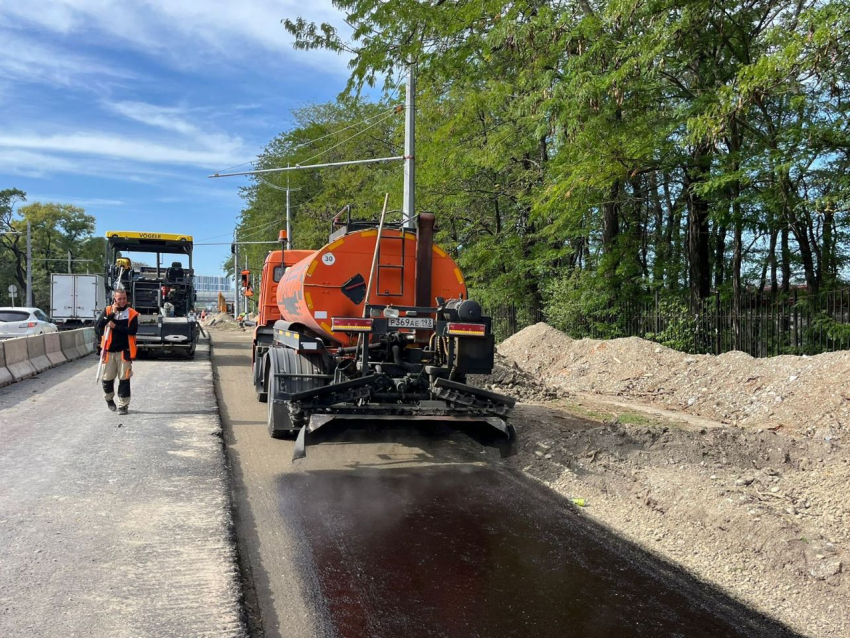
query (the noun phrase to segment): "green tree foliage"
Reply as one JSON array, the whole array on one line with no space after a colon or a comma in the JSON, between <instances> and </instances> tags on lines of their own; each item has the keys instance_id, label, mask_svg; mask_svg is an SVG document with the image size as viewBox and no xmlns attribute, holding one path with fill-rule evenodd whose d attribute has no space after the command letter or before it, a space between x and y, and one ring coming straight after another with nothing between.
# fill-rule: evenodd
<instances>
[{"instance_id":1,"label":"green tree foliage","mask_svg":"<svg viewBox=\"0 0 850 638\"><path fill-rule=\"evenodd\" d=\"M605 324L616 334L611 308L624 299L638 302L658 292L694 307L716 291L738 300L746 289L786 291L800 282L813 292L834 287L846 279L848 252L848 54L843 42L850 26L850 7L846 1L704 0L520 0L335 0L354 33L348 43L331 27L294 18L283 21L301 49L323 48L352 55L349 90L336 103L300 110L295 128L273 141L259 163L265 167L300 161L328 148L321 161L397 153L401 146L401 118L389 118L380 129L349 140L353 124L398 102L399 75L410 60L418 65L417 208L438 214L438 240L458 258L478 296L488 303L510 301L544 309L563 328ZM295 241L305 247L319 245L333 212L350 200L361 215L374 215L385 189L400 201L400 169L389 165L292 174L302 206ZM283 194L259 182L246 191L243 233L280 214ZM375 105L357 98L364 87L382 83L385 99Z\"/></svg>"},{"instance_id":2,"label":"green tree foliage","mask_svg":"<svg viewBox=\"0 0 850 638\"><path fill-rule=\"evenodd\" d=\"M29 221L32 244L33 276L33 303L48 312L50 305L50 280L52 273L68 273L68 258L70 254L72 272L83 272L99 273L103 270L105 239L94 237L95 219L80 208L69 204L39 203L17 206L25 201L25 193L16 189L0 190L0 232L5 233L0 236L0 289L4 294L10 284L15 284L19 290L16 302L20 306L25 300L27 259L26 230ZM10 301L7 296L3 306Z\"/></svg>"}]
</instances>

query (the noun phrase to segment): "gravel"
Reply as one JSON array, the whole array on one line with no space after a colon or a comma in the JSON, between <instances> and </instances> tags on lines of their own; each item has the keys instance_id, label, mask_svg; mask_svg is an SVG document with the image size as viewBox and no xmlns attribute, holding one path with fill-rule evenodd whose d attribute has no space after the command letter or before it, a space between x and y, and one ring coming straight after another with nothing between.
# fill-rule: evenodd
<instances>
[{"instance_id":1,"label":"gravel","mask_svg":"<svg viewBox=\"0 0 850 638\"><path fill-rule=\"evenodd\" d=\"M841 352L809 357L785 356L759 360L738 352L717 356L686 355L638 338L610 340L574 340L547 325L537 323L499 345L500 360L490 384L522 399L511 418L518 432L518 453L508 461L567 498L584 499L583 513L805 635L820 638L844 638L850 634L850 496L850 455L843 441L850 423L850 352Z\"/></svg>"}]
</instances>

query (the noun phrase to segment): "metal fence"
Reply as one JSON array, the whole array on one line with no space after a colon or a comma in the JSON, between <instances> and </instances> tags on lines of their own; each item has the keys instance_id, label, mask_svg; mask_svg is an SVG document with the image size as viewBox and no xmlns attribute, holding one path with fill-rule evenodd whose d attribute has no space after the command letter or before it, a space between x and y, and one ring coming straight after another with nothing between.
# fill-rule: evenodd
<instances>
[{"instance_id":1,"label":"metal fence","mask_svg":"<svg viewBox=\"0 0 850 638\"><path fill-rule=\"evenodd\" d=\"M732 297L716 294L703 300L698 308L691 308L685 298L667 295L648 295L644 301L628 301L615 304L570 326L554 325L576 338L584 337L603 338L636 336L649 339L689 353L718 354L735 350L745 352L755 357L764 357L784 354L811 355L825 352L850 349L850 287L812 295L800 290L782 294L747 292L742 295L737 308ZM493 319L493 330L499 342L527 326L546 319L544 312L536 309L505 305L488 309Z\"/></svg>"}]
</instances>

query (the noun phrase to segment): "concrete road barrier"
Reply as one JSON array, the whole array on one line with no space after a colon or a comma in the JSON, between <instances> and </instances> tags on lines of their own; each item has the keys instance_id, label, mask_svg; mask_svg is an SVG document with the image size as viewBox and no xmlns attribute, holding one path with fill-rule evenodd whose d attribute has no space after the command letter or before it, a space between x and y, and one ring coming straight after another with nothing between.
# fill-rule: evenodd
<instances>
[{"instance_id":1,"label":"concrete road barrier","mask_svg":"<svg viewBox=\"0 0 850 638\"><path fill-rule=\"evenodd\" d=\"M84 328L82 330L84 337L84 344L87 354L92 354L95 350L95 343L96 339L95 332L94 328Z\"/></svg>"},{"instance_id":2,"label":"concrete road barrier","mask_svg":"<svg viewBox=\"0 0 850 638\"><path fill-rule=\"evenodd\" d=\"M28 337L22 337L3 341L3 347L5 352L6 366L9 371L12 375L15 381L19 381L37 374L37 370L30 361L28 356L27 341Z\"/></svg>"},{"instance_id":3,"label":"concrete road barrier","mask_svg":"<svg viewBox=\"0 0 850 638\"><path fill-rule=\"evenodd\" d=\"M75 331L67 331L65 332L60 332L59 335L62 352L68 361L75 360L81 356L77 348Z\"/></svg>"},{"instance_id":4,"label":"concrete road barrier","mask_svg":"<svg viewBox=\"0 0 850 638\"><path fill-rule=\"evenodd\" d=\"M6 366L5 349L2 342L0 342L0 387L8 385L14 382L14 378Z\"/></svg>"},{"instance_id":5,"label":"concrete road barrier","mask_svg":"<svg viewBox=\"0 0 850 638\"><path fill-rule=\"evenodd\" d=\"M80 329L74 331L75 337L75 346L77 350L79 357L83 357L90 353L86 345L86 336L84 330Z\"/></svg>"},{"instance_id":6,"label":"concrete road barrier","mask_svg":"<svg viewBox=\"0 0 850 638\"><path fill-rule=\"evenodd\" d=\"M60 333L50 333L45 335L44 334L46 355L52 365L58 365L67 361L68 360L61 350Z\"/></svg>"},{"instance_id":7,"label":"concrete road barrier","mask_svg":"<svg viewBox=\"0 0 850 638\"><path fill-rule=\"evenodd\" d=\"M21 337L0 342L0 387L31 377L57 365L83 357L95 351L95 333L93 327L71 331L26 337Z\"/></svg>"},{"instance_id":8,"label":"concrete road barrier","mask_svg":"<svg viewBox=\"0 0 850 638\"><path fill-rule=\"evenodd\" d=\"M38 373L42 372L52 367L52 364L46 355L46 348L44 335L35 335L26 337L27 355L29 360Z\"/></svg>"}]
</instances>

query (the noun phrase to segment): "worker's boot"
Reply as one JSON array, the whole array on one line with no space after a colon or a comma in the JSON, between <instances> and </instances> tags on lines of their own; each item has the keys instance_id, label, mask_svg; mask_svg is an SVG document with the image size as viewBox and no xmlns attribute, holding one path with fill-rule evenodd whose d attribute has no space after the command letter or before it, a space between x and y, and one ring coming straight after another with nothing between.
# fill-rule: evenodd
<instances>
[{"instance_id":1,"label":"worker's boot","mask_svg":"<svg viewBox=\"0 0 850 638\"><path fill-rule=\"evenodd\" d=\"M118 409L114 400L107 400L106 402L109 409L110 410L114 412Z\"/></svg>"},{"instance_id":2,"label":"worker's boot","mask_svg":"<svg viewBox=\"0 0 850 638\"><path fill-rule=\"evenodd\" d=\"M120 406L118 409L118 413L121 415L127 415L128 413L128 406Z\"/></svg>"}]
</instances>

